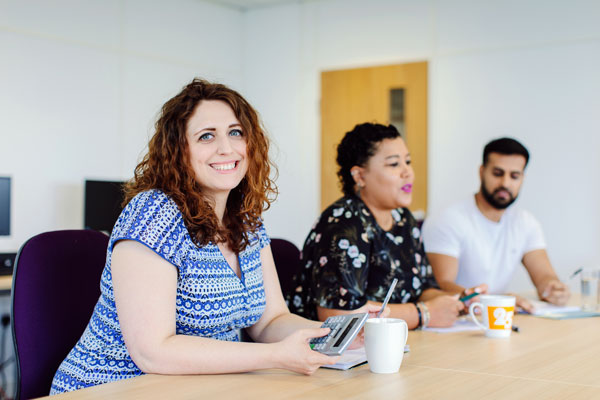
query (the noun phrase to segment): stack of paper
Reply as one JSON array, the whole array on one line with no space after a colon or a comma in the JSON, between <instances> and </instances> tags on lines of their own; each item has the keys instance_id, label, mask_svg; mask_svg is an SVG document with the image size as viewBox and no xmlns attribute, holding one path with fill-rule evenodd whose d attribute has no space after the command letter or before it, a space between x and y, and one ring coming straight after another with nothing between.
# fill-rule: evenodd
<instances>
[{"instance_id":1,"label":"stack of paper","mask_svg":"<svg viewBox=\"0 0 600 400\"><path fill-rule=\"evenodd\" d=\"M327 365L321 366L324 368L336 369L341 370L347 370L353 367L363 364L367 362L366 352L364 347L356 349L348 350L344 352L337 363L332 365ZM410 351L410 347L407 343L404 350L405 353Z\"/></svg>"},{"instance_id":2,"label":"stack of paper","mask_svg":"<svg viewBox=\"0 0 600 400\"><path fill-rule=\"evenodd\" d=\"M538 300L528 300L533 304L534 308L532 315L539 316L544 316L549 314L574 312L581 311L581 308L578 306L557 306L547 302Z\"/></svg>"},{"instance_id":3,"label":"stack of paper","mask_svg":"<svg viewBox=\"0 0 600 400\"><path fill-rule=\"evenodd\" d=\"M534 307L533 315L544 318L561 320L566 319L596 317L600 316L600 312L592 311L584 311L578 306L557 306L543 301L535 300L530 300Z\"/></svg>"},{"instance_id":4,"label":"stack of paper","mask_svg":"<svg viewBox=\"0 0 600 400\"><path fill-rule=\"evenodd\" d=\"M455 321L455 323L450 327L439 328L437 327L427 327L423 328L423 331L428 331L440 333L448 333L468 331L472 331L481 330L481 328L474 323L470 316L463 316Z\"/></svg>"}]
</instances>

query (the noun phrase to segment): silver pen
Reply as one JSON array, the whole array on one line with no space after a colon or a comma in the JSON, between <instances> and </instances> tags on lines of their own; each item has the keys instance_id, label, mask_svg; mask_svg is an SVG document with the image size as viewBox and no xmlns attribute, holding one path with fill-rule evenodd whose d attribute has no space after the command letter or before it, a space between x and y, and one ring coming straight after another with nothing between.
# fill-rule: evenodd
<instances>
[{"instance_id":1,"label":"silver pen","mask_svg":"<svg viewBox=\"0 0 600 400\"><path fill-rule=\"evenodd\" d=\"M375 317L378 318L384 310L387 305L396 286L398 282L398 278L394 278L387 293L381 308Z\"/></svg>"}]
</instances>

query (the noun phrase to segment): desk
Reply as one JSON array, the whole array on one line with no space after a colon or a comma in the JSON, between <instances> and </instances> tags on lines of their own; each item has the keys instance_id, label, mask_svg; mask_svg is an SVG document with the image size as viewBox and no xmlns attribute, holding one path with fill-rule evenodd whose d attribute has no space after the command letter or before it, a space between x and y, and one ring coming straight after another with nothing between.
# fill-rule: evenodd
<instances>
[{"instance_id":1,"label":"desk","mask_svg":"<svg viewBox=\"0 0 600 400\"><path fill-rule=\"evenodd\" d=\"M0 294L10 294L12 287L12 275L2 275L4 276L0 276Z\"/></svg>"},{"instance_id":2,"label":"desk","mask_svg":"<svg viewBox=\"0 0 600 400\"><path fill-rule=\"evenodd\" d=\"M600 397L600 318L556 321L529 316L517 315L515 321L522 331L506 339L489 339L479 332L466 332L447 334L417 331L409 333L410 353L406 354L399 373L382 375L371 373L366 365L347 371L340 371L321 369L309 377L278 370L271 370L242 374L203 376L174 376L146 375L123 381L115 382L60 395L50 399L102 399L111 398L146 399L150 398L191 399L201 398L212 399L240 398L249 399L292 399L296 398L357 399L373 398L464 399L486 398L493 399L522 398L533 400L561 398L587 399Z\"/></svg>"}]
</instances>

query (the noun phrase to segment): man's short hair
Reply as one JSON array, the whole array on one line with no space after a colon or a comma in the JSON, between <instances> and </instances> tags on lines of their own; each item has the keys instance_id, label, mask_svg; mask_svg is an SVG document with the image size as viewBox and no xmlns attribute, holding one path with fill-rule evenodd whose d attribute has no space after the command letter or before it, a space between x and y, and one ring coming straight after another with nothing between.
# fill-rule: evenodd
<instances>
[{"instance_id":1,"label":"man's short hair","mask_svg":"<svg viewBox=\"0 0 600 400\"><path fill-rule=\"evenodd\" d=\"M502 138L496 139L487 144L484 149L483 156L483 165L486 165L490 153L497 153L505 155L522 155L525 159L525 165L526 167L529 160L529 152L521 143L514 139L506 137Z\"/></svg>"}]
</instances>

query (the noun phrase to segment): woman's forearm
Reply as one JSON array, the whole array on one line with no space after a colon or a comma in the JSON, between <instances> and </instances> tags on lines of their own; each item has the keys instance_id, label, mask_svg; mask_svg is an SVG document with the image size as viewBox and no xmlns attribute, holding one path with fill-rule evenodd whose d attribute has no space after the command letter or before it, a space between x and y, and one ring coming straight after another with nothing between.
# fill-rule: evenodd
<instances>
[{"instance_id":1,"label":"woman's forearm","mask_svg":"<svg viewBox=\"0 0 600 400\"><path fill-rule=\"evenodd\" d=\"M312 321L292 313L286 312L272 319L266 327L262 329L259 335L253 338L255 341L263 343L270 343L277 342L282 340L299 329L314 328L319 328L323 322Z\"/></svg>"},{"instance_id":2,"label":"woman's forearm","mask_svg":"<svg viewBox=\"0 0 600 400\"><path fill-rule=\"evenodd\" d=\"M418 325L418 314L415 303L396 304L392 304L388 303L391 311L389 317L394 318L399 318L404 320L407 324L409 329L415 329Z\"/></svg>"},{"instance_id":3,"label":"woman's forearm","mask_svg":"<svg viewBox=\"0 0 600 400\"><path fill-rule=\"evenodd\" d=\"M280 367L277 348L275 344L232 342L186 335L174 335L165 339L162 343L132 352L131 356L138 367L145 373L168 374L210 374L233 373Z\"/></svg>"}]
</instances>

